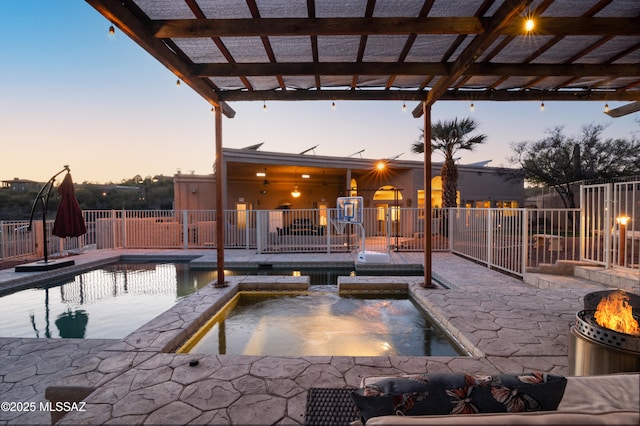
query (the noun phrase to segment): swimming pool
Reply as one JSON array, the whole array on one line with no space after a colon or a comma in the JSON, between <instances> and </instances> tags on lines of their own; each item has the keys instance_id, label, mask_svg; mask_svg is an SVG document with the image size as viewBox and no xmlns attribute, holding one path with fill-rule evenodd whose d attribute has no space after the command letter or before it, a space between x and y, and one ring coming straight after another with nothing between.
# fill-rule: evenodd
<instances>
[{"instance_id":1,"label":"swimming pool","mask_svg":"<svg viewBox=\"0 0 640 426\"><path fill-rule=\"evenodd\" d=\"M406 296L370 296L340 295L335 291L325 291L319 290L300 294L276 295L252 292L241 292L177 351L181 353L210 354L290 356L456 356L465 354Z\"/></svg>"},{"instance_id":2,"label":"swimming pool","mask_svg":"<svg viewBox=\"0 0 640 426\"><path fill-rule=\"evenodd\" d=\"M8 294L0 298L0 337L61 338L123 338L145 323L171 307L180 299L196 291L209 282L210 271L191 271L187 263L114 263L81 273L71 278Z\"/></svg>"},{"instance_id":3,"label":"swimming pool","mask_svg":"<svg viewBox=\"0 0 640 426\"><path fill-rule=\"evenodd\" d=\"M177 301L195 292L216 279L216 270L191 269L187 262L162 263L150 262L117 262L80 273L70 278L51 282L0 297L0 337L51 338L123 338L149 321L175 305ZM326 269L291 270L254 268L224 271L229 275L309 275L311 285L335 284L338 276L355 274L350 268Z\"/></svg>"}]
</instances>

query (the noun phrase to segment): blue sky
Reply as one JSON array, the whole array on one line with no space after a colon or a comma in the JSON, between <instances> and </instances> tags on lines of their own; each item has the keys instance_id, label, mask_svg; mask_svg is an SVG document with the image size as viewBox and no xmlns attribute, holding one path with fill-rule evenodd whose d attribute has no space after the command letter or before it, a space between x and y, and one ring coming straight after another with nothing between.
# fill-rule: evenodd
<instances>
[{"instance_id":1,"label":"blue sky","mask_svg":"<svg viewBox=\"0 0 640 426\"><path fill-rule=\"evenodd\" d=\"M172 175L177 172L203 174L211 173L214 159L214 123L209 104L185 85L176 87L176 77L118 30L114 39L108 37L109 22L84 1L74 0L2 0L0 4L0 35L4 41L0 67L0 140L2 144L1 180L17 177L45 181L68 163L75 182L117 182L137 175ZM408 103L406 113L401 111L402 102L337 102L333 111L329 102L267 102L268 110L264 113L261 102L231 103L237 113L235 119L223 119L223 145L234 149L263 142L262 151L298 153L317 144L316 155L346 156L364 149L364 158L388 158L400 154L402 160L420 160L421 156L410 152L411 144L416 140L423 122L410 114L416 103ZM616 119L605 116L602 102L545 102L545 112L539 111L539 102L477 102L473 114L466 102L438 102L432 108L432 121L472 116L479 123L481 132L488 136L487 142L472 152L461 154L462 164L492 159L491 166L508 165L511 142L539 140L553 127L563 124L568 135L577 135L584 124L593 123L608 125L604 133L605 138L629 138L639 130L638 114ZM624 103L608 102L611 109Z\"/></svg>"}]
</instances>

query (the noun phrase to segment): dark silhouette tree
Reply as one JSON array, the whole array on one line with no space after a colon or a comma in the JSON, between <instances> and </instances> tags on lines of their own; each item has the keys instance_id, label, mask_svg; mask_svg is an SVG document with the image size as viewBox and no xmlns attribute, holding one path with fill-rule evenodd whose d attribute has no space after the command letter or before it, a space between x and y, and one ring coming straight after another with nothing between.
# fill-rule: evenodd
<instances>
[{"instance_id":1,"label":"dark silhouette tree","mask_svg":"<svg viewBox=\"0 0 640 426\"><path fill-rule=\"evenodd\" d=\"M513 164L518 164L525 171L525 178L530 184L552 186L561 198L566 208L576 208L575 183L582 181L632 176L640 174L640 142L636 139L602 139L603 125L589 124L582 127L580 136L568 137L563 133L564 129L561 125L547 131L548 137L535 142L516 142L511 144L514 155L508 159Z\"/></svg>"}]
</instances>

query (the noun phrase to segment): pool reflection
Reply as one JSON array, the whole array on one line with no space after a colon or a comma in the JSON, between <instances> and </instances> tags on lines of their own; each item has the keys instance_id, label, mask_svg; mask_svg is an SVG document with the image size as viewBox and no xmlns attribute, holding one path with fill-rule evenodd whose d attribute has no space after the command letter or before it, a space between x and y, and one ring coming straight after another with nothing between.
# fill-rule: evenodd
<instances>
[{"instance_id":1,"label":"pool reflection","mask_svg":"<svg viewBox=\"0 0 640 426\"><path fill-rule=\"evenodd\" d=\"M254 294L243 294L233 302L234 306L223 316L209 324L209 330L200 336L199 341L182 349L191 353L212 354L291 356L455 356L461 354L440 330L432 325L429 320L408 298L378 298L342 297L335 293L313 293L289 296L270 296Z\"/></svg>"}]
</instances>

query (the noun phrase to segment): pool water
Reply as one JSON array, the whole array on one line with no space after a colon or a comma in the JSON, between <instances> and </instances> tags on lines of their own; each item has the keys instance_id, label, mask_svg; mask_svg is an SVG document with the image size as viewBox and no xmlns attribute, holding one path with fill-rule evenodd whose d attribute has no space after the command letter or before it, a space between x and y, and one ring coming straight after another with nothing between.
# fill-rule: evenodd
<instances>
[{"instance_id":1,"label":"pool water","mask_svg":"<svg viewBox=\"0 0 640 426\"><path fill-rule=\"evenodd\" d=\"M198 290L209 282L210 271L195 272L189 270L188 264L174 263L169 264L147 263L115 263L82 273L65 280L9 294L0 298L0 337L61 338L123 338L147 322L173 306L180 299Z\"/></svg>"},{"instance_id":2,"label":"pool water","mask_svg":"<svg viewBox=\"0 0 640 426\"><path fill-rule=\"evenodd\" d=\"M0 337L45 338L123 338L149 321L175 305L178 301L217 279L217 271L190 269L189 263L117 262L81 273L69 278L53 282L49 280L36 287L0 296ZM315 269L296 271L266 268L224 271L229 275L309 275L311 284L334 288L338 276L354 274L350 269Z\"/></svg>"},{"instance_id":3,"label":"pool water","mask_svg":"<svg viewBox=\"0 0 640 426\"><path fill-rule=\"evenodd\" d=\"M440 329L432 324L429 319L411 300L404 297L383 297L341 296L336 292L314 291L296 295L268 295L257 293L242 293L231 302L225 314L215 316L206 326L181 348L179 352L206 354L292 356L455 356L463 354Z\"/></svg>"}]
</instances>

